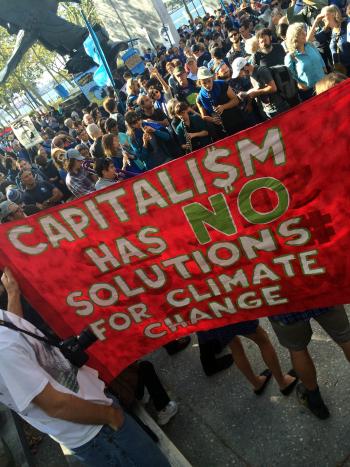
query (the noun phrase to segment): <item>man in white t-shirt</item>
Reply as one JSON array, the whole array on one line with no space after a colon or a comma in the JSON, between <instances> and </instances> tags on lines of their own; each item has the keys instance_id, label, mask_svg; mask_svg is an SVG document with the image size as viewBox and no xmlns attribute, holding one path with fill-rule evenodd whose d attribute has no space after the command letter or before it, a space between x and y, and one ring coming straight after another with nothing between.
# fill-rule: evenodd
<instances>
[{"instance_id":1,"label":"man in white t-shirt","mask_svg":"<svg viewBox=\"0 0 350 467\"><path fill-rule=\"evenodd\" d=\"M23 318L19 287L10 270L6 268L1 279L8 295L8 311L0 310L0 401L16 412L29 423L41 431L48 434L61 444L68 448L88 465L97 466L136 467L170 467L170 464L155 444L133 419L123 412L121 408L104 392L105 388L96 371L86 366L78 369L69 362L57 348L28 335L2 325L8 323L38 336L45 337L37 328Z\"/></svg>"}]
</instances>

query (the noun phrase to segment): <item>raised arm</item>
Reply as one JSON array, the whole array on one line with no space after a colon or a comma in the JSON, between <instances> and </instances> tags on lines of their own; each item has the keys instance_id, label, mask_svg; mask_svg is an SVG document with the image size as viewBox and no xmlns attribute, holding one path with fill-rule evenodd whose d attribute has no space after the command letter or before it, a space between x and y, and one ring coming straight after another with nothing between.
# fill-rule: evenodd
<instances>
[{"instance_id":1,"label":"raised arm","mask_svg":"<svg viewBox=\"0 0 350 467\"><path fill-rule=\"evenodd\" d=\"M15 314L20 317L23 317L23 311L21 302L20 297L21 295L19 286L16 280L13 275L12 271L7 267L5 267L1 278L1 282L2 282L8 295L8 305L7 307L9 311Z\"/></svg>"},{"instance_id":2,"label":"raised arm","mask_svg":"<svg viewBox=\"0 0 350 467\"><path fill-rule=\"evenodd\" d=\"M157 68L154 68L152 72L151 73L151 77L154 76L160 83L162 87L164 92L166 93L171 91L170 87L163 78Z\"/></svg>"}]
</instances>

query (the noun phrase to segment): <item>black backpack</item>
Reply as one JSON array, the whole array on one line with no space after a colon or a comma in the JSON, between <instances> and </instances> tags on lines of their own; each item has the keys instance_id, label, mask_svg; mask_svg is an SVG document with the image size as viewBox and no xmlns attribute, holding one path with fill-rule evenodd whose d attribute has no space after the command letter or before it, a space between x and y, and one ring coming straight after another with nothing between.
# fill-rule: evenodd
<instances>
[{"instance_id":1,"label":"black backpack","mask_svg":"<svg viewBox=\"0 0 350 467\"><path fill-rule=\"evenodd\" d=\"M293 101L298 98L298 89L297 84L288 68L283 65L276 65L278 66L273 66L269 68L271 72L276 85L278 91L283 99L284 99L288 102Z\"/></svg>"}]
</instances>

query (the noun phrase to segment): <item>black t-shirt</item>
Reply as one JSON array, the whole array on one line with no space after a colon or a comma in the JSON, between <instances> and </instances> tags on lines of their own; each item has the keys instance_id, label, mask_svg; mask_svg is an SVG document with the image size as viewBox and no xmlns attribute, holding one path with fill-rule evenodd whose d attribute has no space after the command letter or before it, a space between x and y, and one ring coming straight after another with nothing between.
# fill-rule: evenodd
<instances>
[{"instance_id":1,"label":"black t-shirt","mask_svg":"<svg viewBox=\"0 0 350 467\"><path fill-rule=\"evenodd\" d=\"M271 52L267 53L267 54L260 51L256 52L253 57L253 64L259 66L270 67L280 65L284 65L285 50L281 44L272 44L272 48Z\"/></svg>"},{"instance_id":2,"label":"black t-shirt","mask_svg":"<svg viewBox=\"0 0 350 467\"><path fill-rule=\"evenodd\" d=\"M58 178L59 181L60 177L60 176L58 171L52 160L48 160L46 167L41 167L40 169L42 172L46 177L49 180L53 178Z\"/></svg>"},{"instance_id":3,"label":"black t-shirt","mask_svg":"<svg viewBox=\"0 0 350 467\"><path fill-rule=\"evenodd\" d=\"M95 159L104 157L104 152L102 142L102 137L100 137L91 145L90 150L90 152L91 156Z\"/></svg>"},{"instance_id":4,"label":"black t-shirt","mask_svg":"<svg viewBox=\"0 0 350 467\"><path fill-rule=\"evenodd\" d=\"M48 182L44 181L42 182L37 182L36 186L32 189L26 189L23 194L23 200L25 204L34 204L39 203L41 204L53 196L53 192L54 186Z\"/></svg>"},{"instance_id":5,"label":"black t-shirt","mask_svg":"<svg viewBox=\"0 0 350 467\"><path fill-rule=\"evenodd\" d=\"M290 107L285 100L281 96L278 91L276 93L268 94L261 96L259 96L259 100L262 104L264 111L268 114L272 114L286 110ZM260 66L255 66L251 78L254 88L262 89L268 85L273 79L272 73L268 68Z\"/></svg>"},{"instance_id":6,"label":"black t-shirt","mask_svg":"<svg viewBox=\"0 0 350 467\"><path fill-rule=\"evenodd\" d=\"M211 56L209 52L204 52L197 60L197 64L198 68L202 66L206 66L207 62L208 64L211 59Z\"/></svg>"},{"instance_id":7,"label":"black t-shirt","mask_svg":"<svg viewBox=\"0 0 350 467\"><path fill-rule=\"evenodd\" d=\"M190 79L188 79L188 86L185 88L180 87L180 86L177 82L176 85L175 96L179 101L183 101L186 102L190 105L196 105L196 96L199 92L199 88L196 86L196 82Z\"/></svg>"}]
</instances>

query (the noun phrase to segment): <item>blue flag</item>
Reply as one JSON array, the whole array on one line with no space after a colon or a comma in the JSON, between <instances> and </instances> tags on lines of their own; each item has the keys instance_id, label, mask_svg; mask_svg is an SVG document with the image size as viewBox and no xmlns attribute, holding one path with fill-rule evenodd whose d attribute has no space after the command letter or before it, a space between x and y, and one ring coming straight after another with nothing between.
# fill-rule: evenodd
<instances>
[{"instance_id":1,"label":"blue flag","mask_svg":"<svg viewBox=\"0 0 350 467\"><path fill-rule=\"evenodd\" d=\"M95 45L95 43L90 34L84 42L84 47L85 51L93 60L99 67L94 73L93 79L98 86L103 87L107 85L112 85L112 84L107 71L98 51Z\"/></svg>"}]
</instances>

